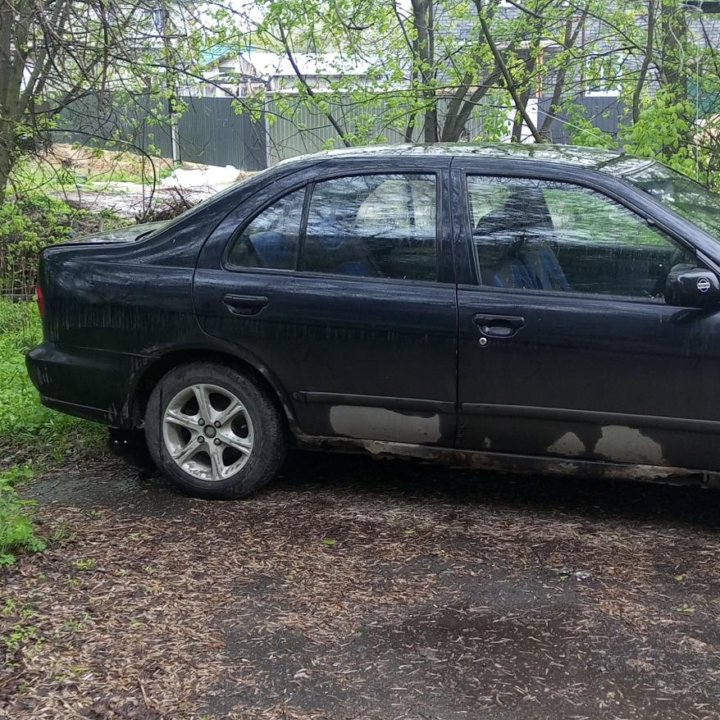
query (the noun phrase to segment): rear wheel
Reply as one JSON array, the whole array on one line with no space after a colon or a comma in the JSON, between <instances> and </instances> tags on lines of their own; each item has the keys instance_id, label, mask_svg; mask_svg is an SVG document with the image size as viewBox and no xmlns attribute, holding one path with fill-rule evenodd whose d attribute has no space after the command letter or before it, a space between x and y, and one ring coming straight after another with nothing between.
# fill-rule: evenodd
<instances>
[{"instance_id":1,"label":"rear wheel","mask_svg":"<svg viewBox=\"0 0 720 720\"><path fill-rule=\"evenodd\" d=\"M162 378L149 397L145 420L145 429L149 450L160 469L183 489L194 495L207 498L240 498L263 486L275 475L283 460L287 444L280 412L270 398L252 381L234 369L216 363L193 363L175 368Z\"/></svg>"}]
</instances>

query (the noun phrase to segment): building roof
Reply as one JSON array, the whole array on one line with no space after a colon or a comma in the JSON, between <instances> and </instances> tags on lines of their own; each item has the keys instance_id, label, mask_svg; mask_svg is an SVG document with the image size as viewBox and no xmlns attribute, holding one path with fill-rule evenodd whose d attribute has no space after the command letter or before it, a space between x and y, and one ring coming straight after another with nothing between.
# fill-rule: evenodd
<instances>
[{"instance_id":1,"label":"building roof","mask_svg":"<svg viewBox=\"0 0 720 720\"><path fill-rule=\"evenodd\" d=\"M227 59L235 60L241 58L253 68L256 76L268 79L280 76L295 76L295 70L287 54L251 47L242 49L232 45L218 44L203 51L200 62L205 66L214 66ZM363 75L367 73L371 63L351 60L336 52L326 53L294 53L293 59L302 74L310 76Z\"/></svg>"}]
</instances>

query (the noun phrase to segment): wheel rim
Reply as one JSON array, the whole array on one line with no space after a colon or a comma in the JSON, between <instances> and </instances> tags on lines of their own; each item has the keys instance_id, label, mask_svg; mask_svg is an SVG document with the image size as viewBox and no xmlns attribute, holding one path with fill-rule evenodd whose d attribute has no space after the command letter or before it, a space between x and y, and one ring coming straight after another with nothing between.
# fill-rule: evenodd
<instances>
[{"instance_id":1,"label":"wheel rim","mask_svg":"<svg viewBox=\"0 0 720 720\"><path fill-rule=\"evenodd\" d=\"M184 389L176 394L167 405L163 418L163 437L166 449L173 461L185 472L198 479L214 482L222 481L238 472L246 463L251 455L254 443L254 430L248 411L237 396L223 387L211 384L195 384Z\"/></svg>"}]
</instances>

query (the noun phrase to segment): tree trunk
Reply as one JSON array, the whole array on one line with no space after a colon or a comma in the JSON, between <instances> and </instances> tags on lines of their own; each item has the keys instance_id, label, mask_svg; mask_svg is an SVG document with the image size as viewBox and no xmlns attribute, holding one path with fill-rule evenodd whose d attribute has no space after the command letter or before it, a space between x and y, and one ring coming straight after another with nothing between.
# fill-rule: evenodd
<instances>
[{"instance_id":1,"label":"tree trunk","mask_svg":"<svg viewBox=\"0 0 720 720\"><path fill-rule=\"evenodd\" d=\"M648 73L653 57L655 45L656 17L656 0L648 0L647 6L648 10L647 23L647 36L643 60L638 78L635 84L632 99L632 119L633 123L637 123L640 116L640 108L642 92L644 88Z\"/></svg>"},{"instance_id":2,"label":"tree trunk","mask_svg":"<svg viewBox=\"0 0 720 720\"><path fill-rule=\"evenodd\" d=\"M661 67L660 79L663 86L670 87L677 100L683 100L687 98L685 57L687 50L688 29L686 11L678 3L665 0L661 4L660 13L662 26Z\"/></svg>"},{"instance_id":3,"label":"tree trunk","mask_svg":"<svg viewBox=\"0 0 720 720\"><path fill-rule=\"evenodd\" d=\"M436 92L433 86L435 61L434 52L433 0L412 0L413 19L417 33L417 47L418 51L416 62L419 62L421 79L424 86L423 95L425 99L424 120L424 142L429 143L438 143L438 117Z\"/></svg>"},{"instance_id":4,"label":"tree trunk","mask_svg":"<svg viewBox=\"0 0 720 720\"><path fill-rule=\"evenodd\" d=\"M661 34L660 83L662 88L668 91L672 102L677 103L682 103L688 100L688 92L687 83L688 69L686 59L688 52L688 28L686 10L675 0L661 0L660 12L661 28ZM678 146L693 145L693 132L692 127L688 125ZM662 151L667 154L672 154L675 150L675 146L663 146Z\"/></svg>"},{"instance_id":5,"label":"tree trunk","mask_svg":"<svg viewBox=\"0 0 720 720\"><path fill-rule=\"evenodd\" d=\"M0 208L5 201L5 195L7 192L7 185L10 178L10 172L12 169L12 164L10 160L10 152L9 154L3 142L0 138Z\"/></svg>"},{"instance_id":6,"label":"tree trunk","mask_svg":"<svg viewBox=\"0 0 720 720\"><path fill-rule=\"evenodd\" d=\"M457 142L465 131L472 112L489 91L497 82L501 76L500 70L495 69L485 78L481 82L468 97L470 78L466 76L464 84L459 87L448 109L440 140L442 142Z\"/></svg>"},{"instance_id":7,"label":"tree trunk","mask_svg":"<svg viewBox=\"0 0 720 720\"><path fill-rule=\"evenodd\" d=\"M27 47L31 18L29 5L25 1L13 4L6 0L0 0L0 207L4 203L11 171L14 163L16 146L16 128L23 114L23 92L22 83L27 55Z\"/></svg>"},{"instance_id":8,"label":"tree trunk","mask_svg":"<svg viewBox=\"0 0 720 720\"><path fill-rule=\"evenodd\" d=\"M0 120L0 208L3 204L6 196L8 182L12 170L13 162L14 128L9 122Z\"/></svg>"},{"instance_id":9,"label":"tree trunk","mask_svg":"<svg viewBox=\"0 0 720 720\"><path fill-rule=\"evenodd\" d=\"M556 75L548 113L545 116L539 131L541 135L546 141L550 141L551 137L551 129L559 110L563 95L567 78L568 64L563 64L558 70ZM588 11L586 7L585 9L577 20L577 23L573 29L573 16L569 17L566 22L563 45L563 50L567 52L575 46L585 23Z\"/></svg>"},{"instance_id":10,"label":"tree trunk","mask_svg":"<svg viewBox=\"0 0 720 720\"><path fill-rule=\"evenodd\" d=\"M528 113L526 106L520 95L517 84L514 80L506 64L503 56L492 36L486 20L482 15L482 7L481 0L475 0L482 32L486 40L504 80L505 86L511 97L517 113L519 114L531 133L535 141L539 143L544 142L533 120Z\"/></svg>"}]
</instances>

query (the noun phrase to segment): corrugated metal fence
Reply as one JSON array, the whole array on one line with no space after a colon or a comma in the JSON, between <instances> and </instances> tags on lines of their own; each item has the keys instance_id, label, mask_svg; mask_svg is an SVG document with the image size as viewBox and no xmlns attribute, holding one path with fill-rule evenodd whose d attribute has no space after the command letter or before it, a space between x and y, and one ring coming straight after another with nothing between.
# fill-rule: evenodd
<instances>
[{"instance_id":1,"label":"corrugated metal fence","mask_svg":"<svg viewBox=\"0 0 720 720\"><path fill-rule=\"evenodd\" d=\"M122 104L122 113L111 100L104 104L99 96L88 96L74 103L61 113L54 140L115 149L134 149L165 157L172 157L172 141L166 100L137 95ZM185 161L224 166L231 165L246 170L259 170L267 167L267 150L264 117L256 120L248 114L237 114L229 98L181 98L187 109L179 118L178 127L180 159Z\"/></svg>"},{"instance_id":2,"label":"corrugated metal fence","mask_svg":"<svg viewBox=\"0 0 720 720\"><path fill-rule=\"evenodd\" d=\"M180 158L186 161L225 166L229 164L244 170L260 170L281 160L302 154L340 146L342 142L327 115L318 109L308 107L291 95L267 99L264 112L255 118L248 113L238 114L231 98L181 98L187 107L178 124ZM90 96L77 102L63 112L55 139L61 142L75 142L119 149L135 147L151 154L172 157L172 147L166 100L139 96L124 105L122 114L109 102L105 103L97 96ZM392 109L380 102L371 106L357 103L349 98L341 103L328 103L327 109L346 131L361 137L373 137L377 142L400 143L405 135L398 128L405 119L404 109ZM616 98L587 97L580 100L585 109L585 116L601 129L615 135L622 115ZM480 105L472 114L462 139L466 141L482 139L484 113L498 111ZM572 136L562 115L552 126L551 141L565 143ZM550 100L540 102L540 116L550 111ZM414 141L421 140L421 125L420 121L413 134ZM438 111L441 118L448 105L442 100ZM393 116L401 116L399 122L393 122Z\"/></svg>"},{"instance_id":3,"label":"corrugated metal fence","mask_svg":"<svg viewBox=\"0 0 720 720\"><path fill-rule=\"evenodd\" d=\"M582 106L585 119L590 121L596 128L616 138L619 128L623 121L624 111L617 97L611 96L598 96L588 95L579 99L577 104ZM572 120L566 115L561 112L551 126L550 135L550 141L554 143L566 144L572 141L573 129ZM543 119L543 115L551 112L551 99L542 99L539 106L540 123Z\"/></svg>"},{"instance_id":4,"label":"corrugated metal fence","mask_svg":"<svg viewBox=\"0 0 720 720\"><path fill-rule=\"evenodd\" d=\"M392 144L405 142L404 125L407 121L407 111L403 108L392 107L380 101L369 106L365 103L356 103L350 98L341 103L335 102L327 104L327 114L286 96L271 99L266 108L268 131L268 159L270 164L298 155L342 146L342 142L328 117L329 112L351 136L372 137L374 142ZM492 109L488 106L478 106L471 116L462 139L467 142L482 137L483 116ZM412 136L413 142L422 142L422 117L418 117ZM438 114L441 122L449 104L449 100L441 99L438 104Z\"/></svg>"},{"instance_id":5,"label":"corrugated metal fence","mask_svg":"<svg viewBox=\"0 0 720 720\"><path fill-rule=\"evenodd\" d=\"M256 121L248 114L238 114L228 98L182 98L187 105L187 109L180 118L178 129L181 159L189 161L223 166L232 165L244 170L259 170L267 167L267 140L263 118Z\"/></svg>"}]
</instances>

